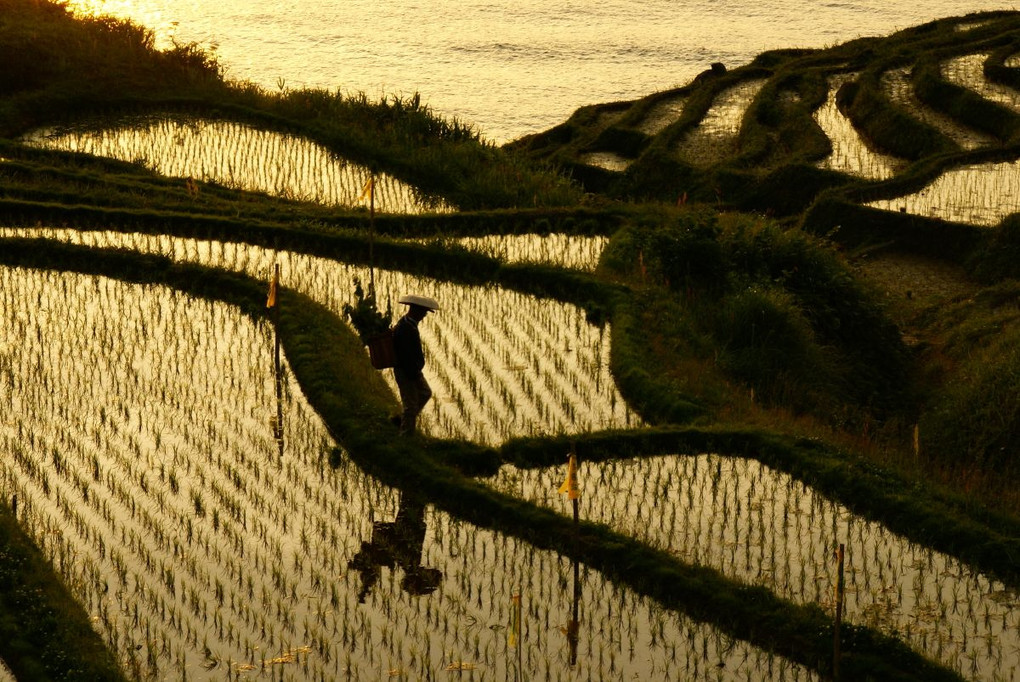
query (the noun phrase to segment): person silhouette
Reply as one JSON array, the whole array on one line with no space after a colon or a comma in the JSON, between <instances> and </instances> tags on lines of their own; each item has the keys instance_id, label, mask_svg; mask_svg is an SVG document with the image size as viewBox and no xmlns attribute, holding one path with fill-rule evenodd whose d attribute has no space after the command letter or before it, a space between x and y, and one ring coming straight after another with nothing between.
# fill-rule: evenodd
<instances>
[{"instance_id":1,"label":"person silhouette","mask_svg":"<svg viewBox=\"0 0 1020 682\"><path fill-rule=\"evenodd\" d=\"M402 435L412 435L416 432L417 418L432 396L432 391L423 374L425 360L418 325L428 313L440 310L438 304L433 298L408 294L400 299L399 303L409 305L408 311L395 325L393 333L395 360L393 371L403 407L399 428Z\"/></svg>"}]
</instances>

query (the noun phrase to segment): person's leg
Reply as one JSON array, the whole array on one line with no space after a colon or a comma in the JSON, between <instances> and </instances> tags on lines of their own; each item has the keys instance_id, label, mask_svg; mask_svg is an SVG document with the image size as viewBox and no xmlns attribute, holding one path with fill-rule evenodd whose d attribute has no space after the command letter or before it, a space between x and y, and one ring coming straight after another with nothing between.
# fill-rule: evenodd
<instances>
[{"instance_id":1,"label":"person's leg","mask_svg":"<svg viewBox=\"0 0 1020 682\"><path fill-rule=\"evenodd\" d=\"M403 409L401 414L399 428L401 434L413 432L415 427L415 417L417 413L415 409L417 389L414 384L413 377L409 377L406 373L397 368L394 368L394 377L396 381Z\"/></svg>"},{"instance_id":2,"label":"person's leg","mask_svg":"<svg viewBox=\"0 0 1020 682\"><path fill-rule=\"evenodd\" d=\"M432 397L433 394L431 389L423 374L419 374L418 381L419 398L418 411L421 412Z\"/></svg>"},{"instance_id":3,"label":"person's leg","mask_svg":"<svg viewBox=\"0 0 1020 682\"><path fill-rule=\"evenodd\" d=\"M401 434L413 434L416 430L416 420L425 405L432 396L432 392L423 374L419 373L416 377L409 377L402 371L395 369L394 374L398 387L403 407L400 429Z\"/></svg>"}]
</instances>

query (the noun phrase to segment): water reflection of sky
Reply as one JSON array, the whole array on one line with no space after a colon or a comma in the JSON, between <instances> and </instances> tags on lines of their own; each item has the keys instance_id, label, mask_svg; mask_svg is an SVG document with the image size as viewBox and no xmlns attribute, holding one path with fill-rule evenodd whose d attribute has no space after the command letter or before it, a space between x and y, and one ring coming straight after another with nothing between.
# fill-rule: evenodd
<instances>
[{"instance_id":1,"label":"water reflection of sky","mask_svg":"<svg viewBox=\"0 0 1020 682\"><path fill-rule=\"evenodd\" d=\"M751 103L765 83L763 78L740 83L719 93L701 121L679 141L677 151L683 159L697 166L703 166L721 162L736 152L738 137L744 114Z\"/></svg>"},{"instance_id":2,"label":"water reflection of sky","mask_svg":"<svg viewBox=\"0 0 1020 682\"><path fill-rule=\"evenodd\" d=\"M23 343L0 353L6 418L0 423L0 447L13 455L0 462L0 488L6 496L18 494L21 519L52 560L131 674L144 679L211 679L267 675L283 680L429 678L452 672L490 679L818 679L803 669L682 617L582 569L575 587L571 564L554 554L454 519L430 507L419 507L410 546L386 545L383 537L407 512L410 500L366 476L342 454L331 467L332 440L292 379L287 378L281 406L277 405L270 327L244 317L233 307L191 298L159 286L132 285L94 276L0 267L0 315ZM521 595L522 615L515 645L510 646L513 595ZM273 421L279 408L283 415L284 452L277 450ZM575 611L579 622L573 651L568 634ZM365 573L374 570L376 579L365 590Z\"/></svg>"},{"instance_id":3,"label":"water reflection of sky","mask_svg":"<svg viewBox=\"0 0 1020 682\"><path fill-rule=\"evenodd\" d=\"M993 146L998 142L989 135L964 126L951 117L926 105L916 96L910 77L910 67L901 67L883 72L881 79L881 86L884 94L894 103L910 111L911 115L932 126L955 142L963 149L968 150L984 146Z\"/></svg>"},{"instance_id":4,"label":"water reflection of sky","mask_svg":"<svg viewBox=\"0 0 1020 682\"><path fill-rule=\"evenodd\" d=\"M869 148L848 118L839 111L836 102L836 94L842 85L857 78L857 74L839 74L829 78L829 92L826 102L815 111L814 118L829 140L832 147L832 153L819 163L819 167L877 180L887 179L903 166L903 162L885 154L878 153Z\"/></svg>"}]
</instances>

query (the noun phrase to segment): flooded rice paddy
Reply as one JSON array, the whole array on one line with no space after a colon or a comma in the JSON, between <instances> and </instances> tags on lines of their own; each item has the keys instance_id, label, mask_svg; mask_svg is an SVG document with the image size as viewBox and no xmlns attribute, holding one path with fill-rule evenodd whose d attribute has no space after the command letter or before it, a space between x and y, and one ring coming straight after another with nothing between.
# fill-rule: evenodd
<instances>
[{"instance_id":1,"label":"flooded rice paddy","mask_svg":"<svg viewBox=\"0 0 1020 682\"><path fill-rule=\"evenodd\" d=\"M989 55L985 54L969 54L944 61L941 65L941 74L947 81L974 91L982 97L1016 111L1020 111L1020 92L1009 87L996 83L985 78L983 70L983 66Z\"/></svg>"},{"instance_id":2,"label":"flooded rice paddy","mask_svg":"<svg viewBox=\"0 0 1020 682\"><path fill-rule=\"evenodd\" d=\"M719 93L708 111L696 127L686 134L679 142L678 153L682 159L696 166L705 166L722 161L738 152L738 137L744 114L751 102L766 82L764 79L755 79L740 83Z\"/></svg>"},{"instance_id":3,"label":"flooded rice paddy","mask_svg":"<svg viewBox=\"0 0 1020 682\"><path fill-rule=\"evenodd\" d=\"M140 679L435 679L451 673L462 679L612 680L616 679L813 680L811 672L663 609L557 556L454 519L366 477L341 452L336 468L327 463L336 447L273 351L271 326L246 318L230 306L191 298L163 287L133 285L93 276L0 267L0 309L8 336L0 350L3 415L0 442L12 456L0 463L0 490L9 500L17 494L19 518L66 580L129 673ZM523 606L515 618L517 594Z\"/></svg>"},{"instance_id":4,"label":"flooded rice paddy","mask_svg":"<svg viewBox=\"0 0 1020 682\"><path fill-rule=\"evenodd\" d=\"M288 199L315 202L330 206L369 208L369 200L362 195L371 174L368 168L348 161L302 137L263 130L239 123L191 118L146 117L130 120L113 127L80 126L66 129L44 129L27 136L23 141L34 146L83 153L137 163L165 176L187 178L216 183L232 188L265 193ZM385 174L378 174L375 184L375 210L382 212L400 213L439 212L452 210L443 201L424 195L412 187Z\"/></svg>"},{"instance_id":5,"label":"flooded rice paddy","mask_svg":"<svg viewBox=\"0 0 1020 682\"><path fill-rule=\"evenodd\" d=\"M947 171L917 192L899 197L869 202L868 206L891 211L900 211L915 215L983 226L994 226L1007 216L1020 210L1020 170L1017 161L963 166Z\"/></svg>"},{"instance_id":6,"label":"flooded rice paddy","mask_svg":"<svg viewBox=\"0 0 1020 682\"><path fill-rule=\"evenodd\" d=\"M960 124L951 117L935 110L923 103L916 95L910 79L910 67L904 67L885 71L881 78L881 87L884 94L895 104L909 111L911 115L933 127L965 150L969 150L996 145L996 141L993 137Z\"/></svg>"},{"instance_id":7,"label":"flooded rice paddy","mask_svg":"<svg viewBox=\"0 0 1020 682\"><path fill-rule=\"evenodd\" d=\"M10 334L0 341L0 399L5 399L0 444L13 455L0 466L0 494L19 499L19 518L70 585L130 674L140 679L434 679L445 674L476 679L617 679L814 680L816 674L655 605L558 556L463 522L366 477L338 450L282 365L273 362L271 328L243 317L229 306L196 300L164 288L122 284L96 277L0 268L0 313ZM917 546L753 460L703 454L581 464L582 517L795 602L833 607L834 546L847 544L847 620L884 631L971 680L1020 679L1020 595L938 552ZM373 281L384 308L409 291L435 297L443 309L421 326L435 398L421 418L427 434L497 445L511 438L642 426L620 395L609 370L611 328L588 325L583 309L490 286L466 286L251 246L159 236L36 228L0 231L157 254L267 279L275 263L282 265L284 285L307 294L339 314L353 299L354 280ZM369 175L306 141L228 123L161 121L140 129L38 136L35 143L142 163L158 172L331 205L354 206ZM990 226L1018 209L1016 163L954 168L917 194L869 205ZM607 240L602 237L527 235L450 239L446 243L502 259L593 271ZM829 99L815 114L834 151L820 166L871 179L891 178L903 162L871 151L835 105L835 92L853 73L831 78ZM753 81L725 91L680 147L705 165L733 155L743 113L764 82ZM489 486L566 514L566 501L556 493L564 471L503 469ZM918 103L903 68L884 75L884 92L969 150L990 142ZM381 177L376 207L385 211L443 210L392 178ZM668 100L641 124L662 129L682 113L683 100ZM946 63L946 78L973 80L983 54ZM588 162L624 171L627 161L603 155Z\"/></svg>"},{"instance_id":8,"label":"flooded rice paddy","mask_svg":"<svg viewBox=\"0 0 1020 682\"><path fill-rule=\"evenodd\" d=\"M849 119L839 111L836 101L836 94L843 84L855 80L858 74L839 74L829 78L829 93L826 102L815 111L814 118L829 140L832 147L832 153L818 164L819 168L829 169L872 180L883 180L891 177L904 166L902 160L872 150L864 141Z\"/></svg>"},{"instance_id":9,"label":"flooded rice paddy","mask_svg":"<svg viewBox=\"0 0 1020 682\"><path fill-rule=\"evenodd\" d=\"M396 316L404 313L396 300L412 291L438 300L443 308L420 326L428 357L426 373L436 395L420 418L423 431L435 437L466 439L485 444L498 444L512 437L559 433L575 433L640 425L640 420L625 403L608 368L612 328L591 326L578 307L491 286L464 286L377 269L373 276L381 309L390 306ZM25 230L0 230L0 234L56 237L84 245L128 248L140 252L166 255L179 262L193 262L268 279L275 262L281 265L283 285L305 293L342 316L343 305L354 303L354 279L370 283L370 269L324 259L242 245L136 234L29 229ZM390 371L383 374L397 393Z\"/></svg>"},{"instance_id":10,"label":"flooded rice paddy","mask_svg":"<svg viewBox=\"0 0 1020 682\"><path fill-rule=\"evenodd\" d=\"M597 167L614 172L624 172L629 168L633 161L617 153L608 151L598 151L581 154L578 159L584 164Z\"/></svg>"},{"instance_id":11,"label":"flooded rice paddy","mask_svg":"<svg viewBox=\"0 0 1020 682\"><path fill-rule=\"evenodd\" d=\"M814 679L806 671L667 612L585 571L579 587L580 638L570 641L573 588L570 562L452 518L369 480L344 458L336 470L326 463L335 446L288 376L273 365L271 329L224 305L195 300L163 288L121 284L97 277L5 269L1 300L13 341L0 348L0 380L8 397L1 434L13 457L0 478L3 495L19 497L21 518L85 604L103 634L130 668L150 680L185 671L192 678L220 679L224 673L301 680L333 675L419 677L441 670L480 676L528 670L544 679L595 679L683 673L689 679ZM1020 596L949 558L909 543L754 461L700 454L581 464L582 516L748 583L762 584L786 599L832 606L833 545L847 544L847 619L887 631L972 680L1016 679ZM260 254L245 247L136 235L74 233L80 241L130 241L133 247L240 270L262 268ZM557 492L563 470L520 471L506 466L490 485L499 490L566 513L565 501ZM527 632L542 640L528 652L508 646L513 594L526 594ZM274 254L289 273L302 271L309 292L341 289L298 257ZM416 538L412 550L395 549L394 536ZM465 323L471 346L484 338L472 323ZM470 319L470 311L450 304L449 317ZM445 330L425 343L442 347ZM529 329L527 345L544 335Z\"/></svg>"},{"instance_id":12,"label":"flooded rice paddy","mask_svg":"<svg viewBox=\"0 0 1020 682\"><path fill-rule=\"evenodd\" d=\"M585 271L594 271L609 240L608 237L560 234L527 234L523 235L489 235L478 237L466 237L445 239L440 242L450 244L495 258L506 263L527 263L540 264Z\"/></svg>"},{"instance_id":13,"label":"flooded rice paddy","mask_svg":"<svg viewBox=\"0 0 1020 682\"><path fill-rule=\"evenodd\" d=\"M678 96L665 99L654 104L636 128L648 136L654 136L679 119L683 112L687 97Z\"/></svg>"},{"instance_id":14,"label":"flooded rice paddy","mask_svg":"<svg viewBox=\"0 0 1020 682\"><path fill-rule=\"evenodd\" d=\"M668 456L580 464L581 518L603 524L677 556L682 561L708 566L738 580L767 587L776 594L799 603L818 603L831 608L836 577L835 547L846 544L846 591L845 616L849 622L869 625L902 639L925 655L961 673L966 679L1009 680L1020 679L1020 594L967 568L955 559L913 544L818 494L801 483L754 460L708 455ZM567 513L566 500L556 492L564 474L563 469L523 470L506 465L490 484L499 491Z\"/></svg>"}]
</instances>

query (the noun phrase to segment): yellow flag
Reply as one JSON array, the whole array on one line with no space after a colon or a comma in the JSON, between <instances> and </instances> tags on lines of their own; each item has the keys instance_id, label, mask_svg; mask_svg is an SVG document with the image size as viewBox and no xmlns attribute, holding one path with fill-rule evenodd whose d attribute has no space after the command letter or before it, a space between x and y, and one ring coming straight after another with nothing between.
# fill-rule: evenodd
<instances>
[{"instance_id":1,"label":"yellow flag","mask_svg":"<svg viewBox=\"0 0 1020 682\"><path fill-rule=\"evenodd\" d=\"M512 597L512 603L511 626L508 635L508 645L515 648L520 638L521 626L521 594L514 594Z\"/></svg>"},{"instance_id":2,"label":"yellow flag","mask_svg":"<svg viewBox=\"0 0 1020 682\"><path fill-rule=\"evenodd\" d=\"M373 189L374 185L374 176L370 176L356 202L360 202L370 195Z\"/></svg>"},{"instance_id":3,"label":"yellow flag","mask_svg":"<svg viewBox=\"0 0 1020 682\"><path fill-rule=\"evenodd\" d=\"M268 308L272 308L276 306L277 300L277 291L279 284L279 279L278 270L276 270L270 284L266 306Z\"/></svg>"},{"instance_id":4,"label":"yellow flag","mask_svg":"<svg viewBox=\"0 0 1020 682\"><path fill-rule=\"evenodd\" d=\"M577 462L575 453L571 453L569 458L567 475L564 481L559 488L557 492L567 494L569 500L574 500L580 498L577 476Z\"/></svg>"}]
</instances>

